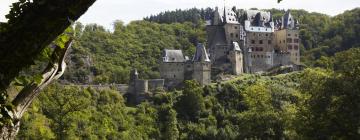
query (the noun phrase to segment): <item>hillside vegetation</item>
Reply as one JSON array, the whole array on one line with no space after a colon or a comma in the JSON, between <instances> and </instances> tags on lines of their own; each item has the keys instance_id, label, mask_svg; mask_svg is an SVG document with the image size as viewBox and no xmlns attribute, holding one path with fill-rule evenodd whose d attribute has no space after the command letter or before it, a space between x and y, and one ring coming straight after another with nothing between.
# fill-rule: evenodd
<instances>
[{"instance_id":1,"label":"hillside vegetation","mask_svg":"<svg viewBox=\"0 0 360 140\"><path fill-rule=\"evenodd\" d=\"M56 85L43 92L24 118L23 125L18 139L35 139L40 137L46 139L56 138L61 139L127 139L131 140L144 139L156 139L173 140L177 139L212 140L226 139L230 140L250 138L269 139L360 139L358 131L360 124L358 117L360 113L360 68L360 49L350 49L350 50L336 54L332 61L327 69L316 68L306 69L304 71L274 76L263 76L246 74L232 80L203 87L193 81L186 81L185 86L181 91L168 92L157 91L151 99L136 106L127 106L121 94L116 91L110 90L99 91L91 88L82 89L72 86L66 86Z\"/></svg>"},{"instance_id":2,"label":"hillside vegetation","mask_svg":"<svg viewBox=\"0 0 360 140\"><path fill-rule=\"evenodd\" d=\"M316 13L309 13L303 10L293 10L292 14L300 19L301 24L302 52L302 61L311 67L303 71L273 76L266 76L247 74L242 75L231 80L213 84L203 87L193 81L186 81L184 88L178 91L167 92L159 90L151 99L136 106L128 106L120 92L113 90L98 90L91 88L79 88L75 86L56 84L41 93L39 98L31 107L23 118L21 130L17 139L122 139L126 140L155 139L173 140L177 139L204 140L271 139L360 139L360 86L360 50L359 45L360 9L354 9L334 17ZM75 28L76 40L70 61L70 65L61 82L80 84L95 83L127 83L130 69L134 67L139 70L141 78L159 78L158 63L162 49L167 48L183 49L186 55L191 55L194 51L194 45L198 42L205 42L205 26L185 20L180 23L172 21L159 23L153 20L132 22L125 26L120 20L114 24L114 32L110 32L98 25L88 25L84 27L78 23ZM270 9L276 17L285 11Z\"/></svg>"},{"instance_id":3,"label":"hillside vegetation","mask_svg":"<svg viewBox=\"0 0 360 140\"><path fill-rule=\"evenodd\" d=\"M129 72L131 68L138 68L141 78L159 78L158 66L163 49L182 49L186 55L192 56L195 48L194 46L199 42L206 43L206 35L204 22L202 16L195 22L191 20L190 15L201 15L205 16L212 10L208 8L207 10L202 9L198 10L194 9L180 11L166 12L151 16L153 18L145 18L145 21L135 21L125 25L120 21L114 22L114 32L107 31L102 26L93 24L84 26L78 23L75 30L78 38L72 53L71 64L63 77L63 81L73 83L89 83L93 84L104 83L127 83L129 78ZM302 10L290 10L294 17L301 22L300 30L302 62L310 66L318 66L317 60L326 60L328 56L332 56L336 53L351 48L359 47L359 32L360 8L347 11L337 16L333 17L318 13L312 13ZM285 10L269 9L273 14L275 19L279 19ZM172 17L171 19L162 19L163 16ZM183 19L181 22L172 18Z\"/></svg>"}]
</instances>

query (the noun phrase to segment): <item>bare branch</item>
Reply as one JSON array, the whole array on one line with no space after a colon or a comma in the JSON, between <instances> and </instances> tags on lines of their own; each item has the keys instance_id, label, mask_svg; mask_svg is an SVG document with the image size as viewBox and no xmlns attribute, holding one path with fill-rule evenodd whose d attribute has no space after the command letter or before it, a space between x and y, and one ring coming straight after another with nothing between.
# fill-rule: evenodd
<instances>
[{"instance_id":1,"label":"bare branch","mask_svg":"<svg viewBox=\"0 0 360 140\"><path fill-rule=\"evenodd\" d=\"M51 83L55 80L61 77L65 70L66 66L65 59L68 53L68 51L72 44L72 39L71 39L65 44L65 48L56 47L52 55L51 61L49 63L42 73L42 79L40 83L33 82L27 86L22 89L12 102L12 103L15 107L15 117L20 118L21 118L23 114L31 103L39 94L41 90L42 90Z\"/></svg>"}]
</instances>

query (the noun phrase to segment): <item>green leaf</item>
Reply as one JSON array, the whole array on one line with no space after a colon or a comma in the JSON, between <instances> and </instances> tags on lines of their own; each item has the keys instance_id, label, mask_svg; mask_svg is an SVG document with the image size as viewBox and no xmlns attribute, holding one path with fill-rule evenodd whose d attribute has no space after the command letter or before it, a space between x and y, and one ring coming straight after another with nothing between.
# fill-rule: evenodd
<instances>
[{"instance_id":1,"label":"green leaf","mask_svg":"<svg viewBox=\"0 0 360 140\"><path fill-rule=\"evenodd\" d=\"M29 84L31 80L30 79L29 77L23 76L18 76L20 77L16 77L14 81L15 82L14 85L17 86L25 86Z\"/></svg>"},{"instance_id":2,"label":"green leaf","mask_svg":"<svg viewBox=\"0 0 360 140\"><path fill-rule=\"evenodd\" d=\"M34 76L33 79L36 84L40 84L43 78L42 75L38 74Z\"/></svg>"}]
</instances>

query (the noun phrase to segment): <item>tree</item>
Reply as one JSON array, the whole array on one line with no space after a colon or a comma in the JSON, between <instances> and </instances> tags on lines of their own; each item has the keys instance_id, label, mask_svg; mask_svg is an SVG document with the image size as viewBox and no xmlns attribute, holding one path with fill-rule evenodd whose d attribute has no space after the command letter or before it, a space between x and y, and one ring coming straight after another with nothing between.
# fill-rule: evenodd
<instances>
[{"instance_id":1,"label":"tree","mask_svg":"<svg viewBox=\"0 0 360 140\"><path fill-rule=\"evenodd\" d=\"M18 76L21 70L28 67L33 64L37 56L57 37L74 21L78 19L96 0L78 0L74 1L64 0L36 0L32 1L28 0L21 0L18 2L13 3L11 10L7 16L9 22L7 23L0 24L0 54L0 64L2 67L0 70L0 93L1 97L0 103L1 114L2 116L0 125L1 129L0 137L3 139L13 139L15 136L19 128L19 120L26 109L38 94L40 90L47 86L50 83L61 76L64 70L65 63L63 61L67 50L71 45L71 41L63 41L64 44L57 47L54 51L52 59L48 66L37 80L35 80L28 85L21 91L19 93L11 103L7 99L8 94L6 90L14 79Z\"/></svg>"},{"instance_id":2,"label":"tree","mask_svg":"<svg viewBox=\"0 0 360 140\"><path fill-rule=\"evenodd\" d=\"M335 54L333 65L333 70L329 69L325 70L323 69L306 69L302 77L301 90L304 95L305 101L299 105L298 121L296 129L298 133L302 135L306 139L359 139L360 137L359 130L360 122L358 118L360 115L360 90L359 86L360 82L360 58L358 54L360 51L359 47L346 51Z\"/></svg>"},{"instance_id":3,"label":"tree","mask_svg":"<svg viewBox=\"0 0 360 140\"><path fill-rule=\"evenodd\" d=\"M52 130L56 135L58 139L67 139L68 131L71 125L71 121L74 113L81 111L87 108L90 104L90 97L89 93L83 92L76 87L62 87L59 85L52 88L50 88L44 91L45 96L40 96L39 100L41 101L42 110L44 114L48 118L52 120Z\"/></svg>"},{"instance_id":4,"label":"tree","mask_svg":"<svg viewBox=\"0 0 360 140\"><path fill-rule=\"evenodd\" d=\"M179 97L180 98L179 100L175 105L176 110L177 110L179 116L184 119L187 120L196 122L199 119L201 111L203 111L205 107L203 95L203 90L201 86L196 81L192 80L190 81L185 81L185 85L184 90L182 94L184 94Z\"/></svg>"}]
</instances>

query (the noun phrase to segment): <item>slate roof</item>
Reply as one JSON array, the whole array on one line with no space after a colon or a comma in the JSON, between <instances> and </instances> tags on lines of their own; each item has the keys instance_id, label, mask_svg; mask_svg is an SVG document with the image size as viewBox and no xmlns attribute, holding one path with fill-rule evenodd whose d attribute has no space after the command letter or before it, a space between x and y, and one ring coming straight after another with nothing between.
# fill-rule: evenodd
<instances>
[{"instance_id":1,"label":"slate roof","mask_svg":"<svg viewBox=\"0 0 360 140\"><path fill-rule=\"evenodd\" d=\"M257 10L247 10L245 14L245 19L250 21L251 25L254 26L258 26L262 27L266 26L270 26L269 22L272 22L272 16L270 12L266 12Z\"/></svg>"},{"instance_id":2,"label":"slate roof","mask_svg":"<svg viewBox=\"0 0 360 140\"><path fill-rule=\"evenodd\" d=\"M282 26L284 29L291 29L295 27L295 21L289 10L288 10L283 17Z\"/></svg>"},{"instance_id":3,"label":"slate roof","mask_svg":"<svg viewBox=\"0 0 360 140\"><path fill-rule=\"evenodd\" d=\"M228 23L239 24L239 22L237 18L236 14L232 9L224 7L224 11L223 18L225 20L222 20L226 22L224 23Z\"/></svg>"},{"instance_id":4,"label":"slate roof","mask_svg":"<svg viewBox=\"0 0 360 140\"><path fill-rule=\"evenodd\" d=\"M241 51L240 47L238 43L239 42L233 42L233 50L237 51Z\"/></svg>"},{"instance_id":5,"label":"slate roof","mask_svg":"<svg viewBox=\"0 0 360 140\"><path fill-rule=\"evenodd\" d=\"M207 30L208 38L208 45L211 47L218 45L226 45L227 43L226 39L225 30L224 28L213 27L209 27Z\"/></svg>"},{"instance_id":6,"label":"slate roof","mask_svg":"<svg viewBox=\"0 0 360 140\"><path fill-rule=\"evenodd\" d=\"M210 60L206 51L205 45L204 47L200 42L196 47L196 50L192 61L195 62L210 62Z\"/></svg>"},{"instance_id":7,"label":"slate roof","mask_svg":"<svg viewBox=\"0 0 360 140\"><path fill-rule=\"evenodd\" d=\"M185 58L182 52L182 50L177 50L165 49L163 55L163 62L185 62Z\"/></svg>"}]
</instances>

